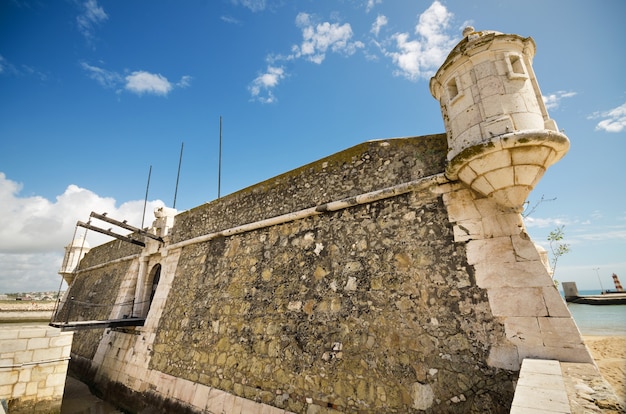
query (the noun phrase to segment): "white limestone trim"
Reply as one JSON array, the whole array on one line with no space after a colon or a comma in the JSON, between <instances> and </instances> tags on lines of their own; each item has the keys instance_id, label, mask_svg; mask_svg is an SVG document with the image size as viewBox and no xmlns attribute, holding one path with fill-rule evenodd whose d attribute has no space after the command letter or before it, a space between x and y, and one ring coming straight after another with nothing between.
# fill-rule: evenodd
<instances>
[{"instance_id":1,"label":"white limestone trim","mask_svg":"<svg viewBox=\"0 0 626 414\"><path fill-rule=\"evenodd\" d=\"M96 265L83 269L78 270L74 273L81 273L90 271L108 266L114 264L120 263L122 262L136 259L140 257L140 254L136 254L134 255L128 256L104 263Z\"/></svg>"},{"instance_id":2,"label":"white limestone trim","mask_svg":"<svg viewBox=\"0 0 626 414\"><path fill-rule=\"evenodd\" d=\"M13 369L22 367L26 366L37 365L41 365L45 364L56 363L70 360L72 358L68 357L62 357L60 358L52 359L36 361L27 362L9 365L4 365L0 366L0 370L9 369Z\"/></svg>"},{"instance_id":3,"label":"white limestone trim","mask_svg":"<svg viewBox=\"0 0 626 414\"><path fill-rule=\"evenodd\" d=\"M523 414L541 412L550 412L567 414L571 414L569 399L563 378L560 362L555 360L548 360L532 359L526 358L523 361L510 412L512 414Z\"/></svg>"},{"instance_id":4,"label":"white limestone trim","mask_svg":"<svg viewBox=\"0 0 626 414\"><path fill-rule=\"evenodd\" d=\"M170 245L165 247L166 250L179 249L193 244L205 242L215 238L235 235L300 219L329 212L336 211L359 205L373 202L389 198L414 191L431 186L436 186L448 183L450 180L446 178L444 172L382 189L350 197L309 208L254 222L199 236Z\"/></svg>"}]
</instances>

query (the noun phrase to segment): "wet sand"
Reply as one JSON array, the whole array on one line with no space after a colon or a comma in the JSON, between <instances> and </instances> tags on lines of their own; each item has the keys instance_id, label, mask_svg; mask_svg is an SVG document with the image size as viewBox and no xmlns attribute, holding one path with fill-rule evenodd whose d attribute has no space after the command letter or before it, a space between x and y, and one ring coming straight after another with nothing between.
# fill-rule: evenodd
<instances>
[{"instance_id":1,"label":"wet sand","mask_svg":"<svg viewBox=\"0 0 626 414\"><path fill-rule=\"evenodd\" d=\"M100 399L92 394L87 385L68 375L66 378L66 382L61 410L61 414L116 414L123 413L110 404Z\"/></svg>"}]
</instances>

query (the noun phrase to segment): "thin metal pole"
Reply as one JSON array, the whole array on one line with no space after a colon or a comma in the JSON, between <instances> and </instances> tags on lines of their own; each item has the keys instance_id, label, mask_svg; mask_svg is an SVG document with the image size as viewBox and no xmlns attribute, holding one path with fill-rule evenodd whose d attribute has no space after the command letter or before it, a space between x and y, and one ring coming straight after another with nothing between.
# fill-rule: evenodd
<instances>
[{"instance_id":1,"label":"thin metal pole","mask_svg":"<svg viewBox=\"0 0 626 414\"><path fill-rule=\"evenodd\" d=\"M219 145L219 153L218 174L218 193L217 197L219 200L221 193L221 176L222 154L222 116L220 116L220 124Z\"/></svg>"},{"instance_id":2,"label":"thin metal pole","mask_svg":"<svg viewBox=\"0 0 626 414\"><path fill-rule=\"evenodd\" d=\"M152 165L150 165L146 189L142 218L141 227L142 230L144 227L144 223L146 208L149 188L151 175Z\"/></svg>"},{"instance_id":3,"label":"thin metal pole","mask_svg":"<svg viewBox=\"0 0 626 414\"><path fill-rule=\"evenodd\" d=\"M604 291L601 280L600 276L598 270L599 272L599 267L597 268L592 269L596 271L597 277L599 281L601 289L601 292L604 293Z\"/></svg>"},{"instance_id":4,"label":"thin metal pole","mask_svg":"<svg viewBox=\"0 0 626 414\"><path fill-rule=\"evenodd\" d=\"M173 204L173 208L177 207L176 206L176 200L179 182L180 172L182 161L184 145L184 142L181 143L181 148L179 161L177 178L176 182L176 186Z\"/></svg>"}]
</instances>

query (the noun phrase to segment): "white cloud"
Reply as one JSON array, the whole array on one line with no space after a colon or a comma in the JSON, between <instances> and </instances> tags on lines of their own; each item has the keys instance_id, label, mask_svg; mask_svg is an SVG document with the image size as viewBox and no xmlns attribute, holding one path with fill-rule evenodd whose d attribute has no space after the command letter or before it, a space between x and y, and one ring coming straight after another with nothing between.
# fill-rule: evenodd
<instances>
[{"instance_id":1,"label":"white cloud","mask_svg":"<svg viewBox=\"0 0 626 414\"><path fill-rule=\"evenodd\" d=\"M15 76L22 76L35 77L42 81L45 81L49 79L48 75L30 66L22 64L18 66L14 65L1 55L0 56L0 75Z\"/></svg>"},{"instance_id":2,"label":"white cloud","mask_svg":"<svg viewBox=\"0 0 626 414\"><path fill-rule=\"evenodd\" d=\"M177 87L184 88L189 87L191 83L192 77L188 75L186 75L182 77L176 84Z\"/></svg>"},{"instance_id":3,"label":"white cloud","mask_svg":"<svg viewBox=\"0 0 626 414\"><path fill-rule=\"evenodd\" d=\"M90 65L82 61L80 64L82 68L86 71L88 76L92 79L96 81L102 86L106 88L114 88L118 87L123 80L122 76L115 72L109 71L102 68Z\"/></svg>"},{"instance_id":4,"label":"white cloud","mask_svg":"<svg viewBox=\"0 0 626 414\"><path fill-rule=\"evenodd\" d=\"M558 226L569 224L571 223L569 220L561 218L543 218L529 217L525 217L524 220L525 226L528 228L534 228L532 227L541 228L554 228Z\"/></svg>"},{"instance_id":5,"label":"white cloud","mask_svg":"<svg viewBox=\"0 0 626 414\"><path fill-rule=\"evenodd\" d=\"M366 5L366 13L368 13L374 8L376 4L382 4L382 0L367 0Z\"/></svg>"},{"instance_id":6,"label":"white cloud","mask_svg":"<svg viewBox=\"0 0 626 414\"><path fill-rule=\"evenodd\" d=\"M22 185L7 178L4 173L0 172L0 260L3 270L0 274L0 291L35 290L49 290L51 285L57 288L60 280L57 272L63 256L64 248L72 239L77 221L88 221L91 211L102 213L107 212L108 216L120 220L127 220L130 225L141 227L144 200L130 201L117 206L113 198L100 196L86 189L71 185L53 201L40 196L20 196ZM90 231L86 240L93 246L112 240L111 238ZM155 208L165 205L161 200L148 202L145 223L149 224L154 220L152 212ZM84 229L80 228L78 234L84 234ZM120 234L129 233L121 228Z\"/></svg>"},{"instance_id":7,"label":"white cloud","mask_svg":"<svg viewBox=\"0 0 626 414\"><path fill-rule=\"evenodd\" d=\"M442 64L450 50L454 47L456 41L453 36L446 32L453 16L439 1L435 1L425 12L420 15L414 32L418 39L411 39L409 33L396 33L392 37L396 47L396 51L384 50L385 55L391 58L398 68L396 74L401 75L411 80L416 80L420 78L428 78L432 76L438 67Z\"/></svg>"},{"instance_id":8,"label":"white cloud","mask_svg":"<svg viewBox=\"0 0 626 414\"><path fill-rule=\"evenodd\" d=\"M230 16L221 16L220 19L225 22L231 24L236 24L238 25L242 23L237 19Z\"/></svg>"},{"instance_id":9,"label":"white cloud","mask_svg":"<svg viewBox=\"0 0 626 414\"><path fill-rule=\"evenodd\" d=\"M169 81L166 77L160 74L155 74L145 71L134 71L128 75L124 76L114 71L109 71L100 67L94 66L84 62L79 63L90 78L96 80L102 87L120 90L123 89L139 95L146 94L150 94L164 96L168 95L175 87L182 88L186 88L190 86L192 77L188 75L182 76L180 80L174 84Z\"/></svg>"},{"instance_id":10,"label":"white cloud","mask_svg":"<svg viewBox=\"0 0 626 414\"><path fill-rule=\"evenodd\" d=\"M388 24L388 19L383 15L378 15L376 20L372 25L372 27L371 32L376 36L378 36L381 28Z\"/></svg>"},{"instance_id":11,"label":"white cloud","mask_svg":"<svg viewBox=\"0 0 626 414\"><path fill-rule=\"evenodd\" d=\"M562 99L573 97L578 93L571 91L558 91L556 92L542 97L547 110L549 110L558 108Z\"/></svg>"},{"instance_id":12,"label":"white cloud","mask_svg":"<svg viewBox=\"0 0 626 414\"><path fill-rule=\"evenodd\" d=\"M316 25L313 21L313 17L306 13L299 13L296 17L296 24L302 31L303 41L299 46L295 44L292 48L293 55L289 58L293 59L301 57L318 64L322 63L329 49L333 52L348 55L354 54L358 48L364 47L363 43L359 41L351 41L353 34L352 29L349 23L342 24L325 22Z\"/></svg>"},{"instance_id":13,"label":"white cloud","mask_svg":"<svg viewBox=\"0 0 626 414\"><path fill-rule=\"evenodd\" d=\"M602 130L606 132L614 133L618 133L623 131L626 127L626 103L622 104L622 105L608 111L595 113L588 119L607 118L600 121L596 126L596 130Z\"/></svg>"},{"instance_id":14,"label":"white cloud","mask_svg":"<svg viewBox=\"0 0 626 414\"><path fill-rule=\"evenodd\" d=\"M91 43L93 40L95 27L107 20L108 16L102 7L98 5L97 0L87 0L82 5L83 12L76 18L79 31L81 32L87 41Z\"/></svg>"},{"instance_id":15,"label":"white cloud","mask_svg":"<svg viewBox=\"0 0 626 414\"><path fill-rule=\"evenodd\" d=\"M254 100L257 100L263 103L272 103L276 101L272 91L285 76L284 67L278 67L268 66L267 71L256 78L249 87L249 90Z\"/></svg>"},{"instance_id":16,"label":"white cloud","mask_svg":"<svg viewBox=\"0 0 626 414\"><path fill-rule=\"evenodd\" d=\"M267 1L265 0L232 0L233 5L237 5L241 4L242 6L247 8L253 12L257 12L262 11L267 7Z\"/></svg>"},{"instance_id":17,"label":"white cloud","mask_svg":"<svg viewBox=\"0 0 626 414\"><path fill-rule=\"evenodd\" d=\"M167 95L172 90L173 86L166 78L159 74L154 74L144 71L136 71L125 77L126 82L125 87L126 90L136 93L140 95L144 93L160 95Z\"/></svg>"}]
</instances>

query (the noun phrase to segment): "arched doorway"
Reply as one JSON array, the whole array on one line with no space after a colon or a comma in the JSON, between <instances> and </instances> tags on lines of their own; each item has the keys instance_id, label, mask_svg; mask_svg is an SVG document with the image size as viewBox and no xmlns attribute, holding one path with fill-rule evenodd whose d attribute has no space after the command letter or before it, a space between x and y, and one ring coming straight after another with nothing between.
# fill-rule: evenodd
<instances>
[{"instance_id":1,"label":"arched doorway","mask_svg":"<svg viewBox=\"0 0 626 414\"><path fill-rule=\"evenodd\" d=\"M149 276L148 281L148 291L149 295L148 302L145 313L146 317L147 316L156 292L157 287L160 279L161 269L161 264L156 264L152 269Z\"/></svg>"}]
</instances>

